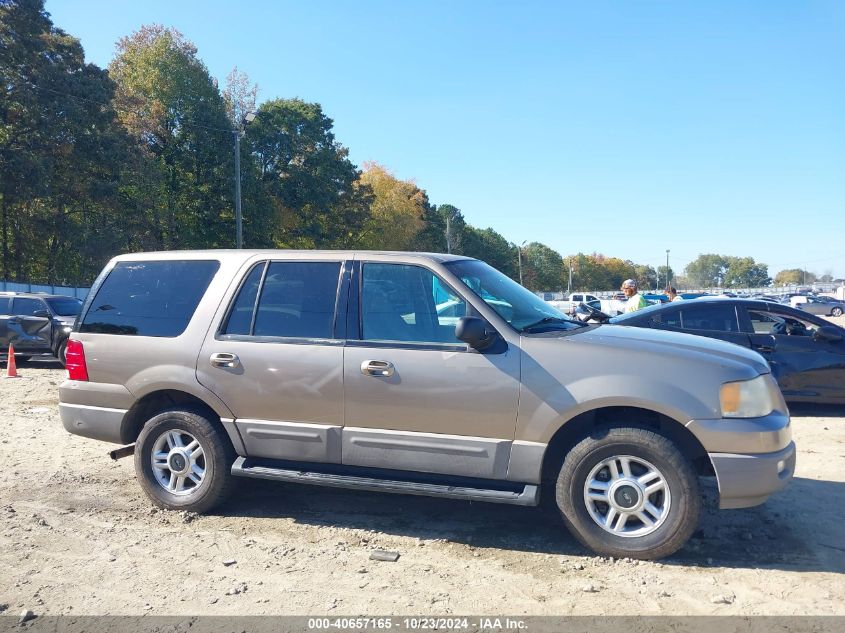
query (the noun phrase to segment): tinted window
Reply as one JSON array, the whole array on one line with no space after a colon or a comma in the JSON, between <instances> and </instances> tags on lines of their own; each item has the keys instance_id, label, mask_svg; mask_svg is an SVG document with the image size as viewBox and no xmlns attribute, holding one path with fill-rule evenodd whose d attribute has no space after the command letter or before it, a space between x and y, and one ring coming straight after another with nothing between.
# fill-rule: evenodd
<instances>
[{"instance_id":1,"label":"tinted window","mask_svg":"<svg viewBox=\"0 0 845 633\"><path fill-rule=\"evenodd\" d=\"M12 315L29 316L33 316L36 311L47 309L45 304L40 299L24 298L14 298L12 304Z\"/></svg>"},{"instance_id":2,"label":"tinted window","mask_svg":"<svg viewBox=\"0 0 845 633\"><path fill-rule=\"evenodd\" d=\"M334 318L340 269L340 262L276 262L270 264L263 282L252 335L259 336L292 337L329 339L333 337ZM249 292L249 287L243 290Z\"/></svg>"},{"instance_id":3,"label":"tinted window","mask_svg":"<svg viewBox=\"0 0 845 633\"><path fill-rule=\"evenodd\" d=\"M417 266L393 264L373 264L364 264L361 303L363 338L367 340L376 340L410 342L461 343L455 336L455 327L460 317L466 315L466 304L457 293L428 270Z\"/></svg>"},{"instance_id":4,"label":"tinted window","mask_svg":"<svg viewBox=\"0 0 845 633\"><path fill-rule=\"evenodd\" d=\"M250 334L258 290L266 264L262 263L252 268L240 290L230 312L226 326L222 332L226 334L237 334L246 335Z\"/></svg>"},{"instance_id":5,"label":"tinted window","mask_svg":"<svg viewBox=\"0 0 845 633\"><path fill-rule=\"evenodd\" d=\"M79 299L69 298L65 299L51 298L46 300L50 307L57 316L75 316L79 314L82 304L82 303Z\"/></svg>"},{"instance_id":6,"label":"tinted window","mask_svg":"<svg viewBox=\"0 0 845 633\"><path fill-rule=\"evenodd\" d=\"M162 337L174 337L184 332L193 315L200 300L219 266L217 261L172 261L147 261L118 262L108 275L93 300L80 327L80 331L85 332Z\"/></svg>"},{"instance_id":7,"label":"tinted window","mask_svg":"<svg viewBox=\"0 0 845 633\"><path fill-rule=\"evenodd\" d=\"M680 310L680 317L681 327L685 329L735 332L739 332L735 309L732 305L705 305L685 307Z\"/></svg>"}]
</instances>

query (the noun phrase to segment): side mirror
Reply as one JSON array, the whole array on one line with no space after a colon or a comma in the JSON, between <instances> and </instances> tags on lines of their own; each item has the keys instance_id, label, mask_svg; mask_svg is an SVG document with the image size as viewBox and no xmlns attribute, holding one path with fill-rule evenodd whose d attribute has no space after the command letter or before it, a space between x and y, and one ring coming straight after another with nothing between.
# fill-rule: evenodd
<instances>
[{"instance_id":1,"label":"side mirror","mask_svg":"<svg viewBox=\"0 0 845 633\"><path fill-rule=\"evenodd\" d=\"M818 328L813 335L814 340L819 340L829 342L838 342L842 340L843 336L841 332L837 327L825 325Z\"/></svg>"},{"instance_id":2,"label":"side mirror","mask_svg":"<svg viewBox=\"0 0 845 633\"><path fill-rule=\"evenodd\" d=\"M484 321L477 317L461 317L458 321L455 331L456 338L467 343L471 347L477 350L482 350L488 347L494 342L496 337L494 333L489 332Z\"/></svg>"},{"instance_id":3,"label":"side mirror","mask_svg":"<svg viewBox=\"0 0 845 633\"><path fill-rule=\"evenodd\" d=\"M32 316L40 318L49 318L49 312L45 309L40 309L33 312Z\"/></svg>"}]
</instances>

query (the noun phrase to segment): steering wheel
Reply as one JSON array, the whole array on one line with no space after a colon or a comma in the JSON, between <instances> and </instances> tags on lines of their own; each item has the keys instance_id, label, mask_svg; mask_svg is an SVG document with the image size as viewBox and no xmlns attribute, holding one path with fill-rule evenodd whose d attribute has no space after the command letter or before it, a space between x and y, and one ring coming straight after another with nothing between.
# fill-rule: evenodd
<instances>
[{"instance_id":1,"label":"steering wheel","mask_svg":"<svg viewBox=\"0 0 845 633\"><path fill-rule=\"evenodd\" d=\"M785 322L781 321L774 324L771 329L771 334L784 335L788 334L787 327Z\"/></svg>"},{"instance_id":2,"label":"steering wheel","mask_svg":"<svg viewBox=\"0 0 845 633\"><path fill-rule=\"evenodd\" d=\"M587 317L582 320L586 322L591 320L595 320L601 323L607 322L611 317L605 313L583 302L581 302L576 309L576 313L584 314Z\"/></svg>"}]
</instances>

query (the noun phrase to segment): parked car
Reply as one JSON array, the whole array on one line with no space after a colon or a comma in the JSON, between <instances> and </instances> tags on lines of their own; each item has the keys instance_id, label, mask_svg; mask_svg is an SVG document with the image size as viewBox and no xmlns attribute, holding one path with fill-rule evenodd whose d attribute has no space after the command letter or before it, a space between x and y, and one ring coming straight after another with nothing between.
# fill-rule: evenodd
<instances>
[{"instance_id":1,"label":"parked car","mask_svg":"<svg viewBox=\"0 0 845 633\"><path fill-rule=\"evenodd\" d=\"M67 339L74 321L82 306L82 301L72 297L34 293L5 292L0 294L0 351L6 357L10 344L14 347L16 359L25 361L35 354L52 353L64 364Z\"/></svg>"},{"instance_id":2,"label":"parked car","mask_svg":"<svg viewBox=\"0 0 845 633\"><path fill-rule=\"evenodd\" d=\"M559 510L563 522L586 547L606 555L651 558L666 556L680 548L696 528L701 504L698 476L717 475L721 508L756 506L791 480L795 461L788 410L763 358L755 352L706 338L629 328L588 326L572 320L503 274L480 261L459 256L412 253L240 250L148 253L118 256L108 264L91 289L68 345L68 380L61 385L59 410L65 428L71 433L128 446L112 452L115 457L133 453L137 480L153 503L167 509L203 512L224 501L234 476L522 505L537 505L543 493ZM437 312L463 303L456 325Z\"/></svg>"},{"instance_id":3,"label":"parked car","mask_svg":"<svg viewBox=\"0 0 845 633\"><path fill-rule=\"evenodd\" d=\"M649 307L637 312L610 319L612 324L690 333L731 342L761 353L767 360L786 400L796 402L845 403L845 329L806 312L789 306L766 301L710 298L661 306Z\"/></svg>"},{"instance_id":4,"label":"parked car","mask_svg":"<svg viewBox=\"0 0 845 633\"><path fill-rule=\"evenodd\" d=\"M817 315L828 316L841 316L845 311L845 302L843 302L825 297L806 296L804 301L796 301L793 305L802 311Z\"/></svg>"}]
</instances>

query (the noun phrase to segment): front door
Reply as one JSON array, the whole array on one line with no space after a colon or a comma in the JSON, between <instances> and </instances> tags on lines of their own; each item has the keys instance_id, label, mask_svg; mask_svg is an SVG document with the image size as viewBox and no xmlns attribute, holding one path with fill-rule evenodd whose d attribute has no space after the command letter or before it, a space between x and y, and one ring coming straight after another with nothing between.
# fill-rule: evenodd
<instances>
[{"instance_id":1,"label":"front door","mask_svg":"<svg viewBox=\"0 0 845 633\"><path fill-rule=\"evenodd\" d=\"M802 318L773 307L768 311L748 309L748 318L757 339L765 338L771 340L771 348L765 349L755 348L765 356L785 398L794 401L806 400L836 402L842 402L845 382L845 344L841 341L832 342L817 338L813 335L821 324L806 318Z\"/></svg>"},{"instance_id":2,"label":"front door","mask_svg":"<svg viewBox=\"0 0 845 633\"><path fill-rule=\"evenodd\" d=\"M256 263L246 275L217 331L210 331L197 361L197 379L222 399L236 417L235 422L249 456L319 462L340 462L340 431L343 421L343 335L337 329L336 309L343 285L342 261L323 261L316 253L313 261L271 261Z\"/></svg>"},{"instance_id":3,"label":"front door","mask_svg":"<svg viewBox=\"0 0 845 633\"><path fill-rule=\"evenodd\" d=\"M505 346L497 353L477 353L455 337L455 326L459 318L473 313L471 304L431 270L422 266L365 260L356 268L350 307L353 317L344 358L345 425L343 432L343 464L489 478L503 478L506 474L515 428L519 388L519 349Z\"/></svg>"}]
</instances>

